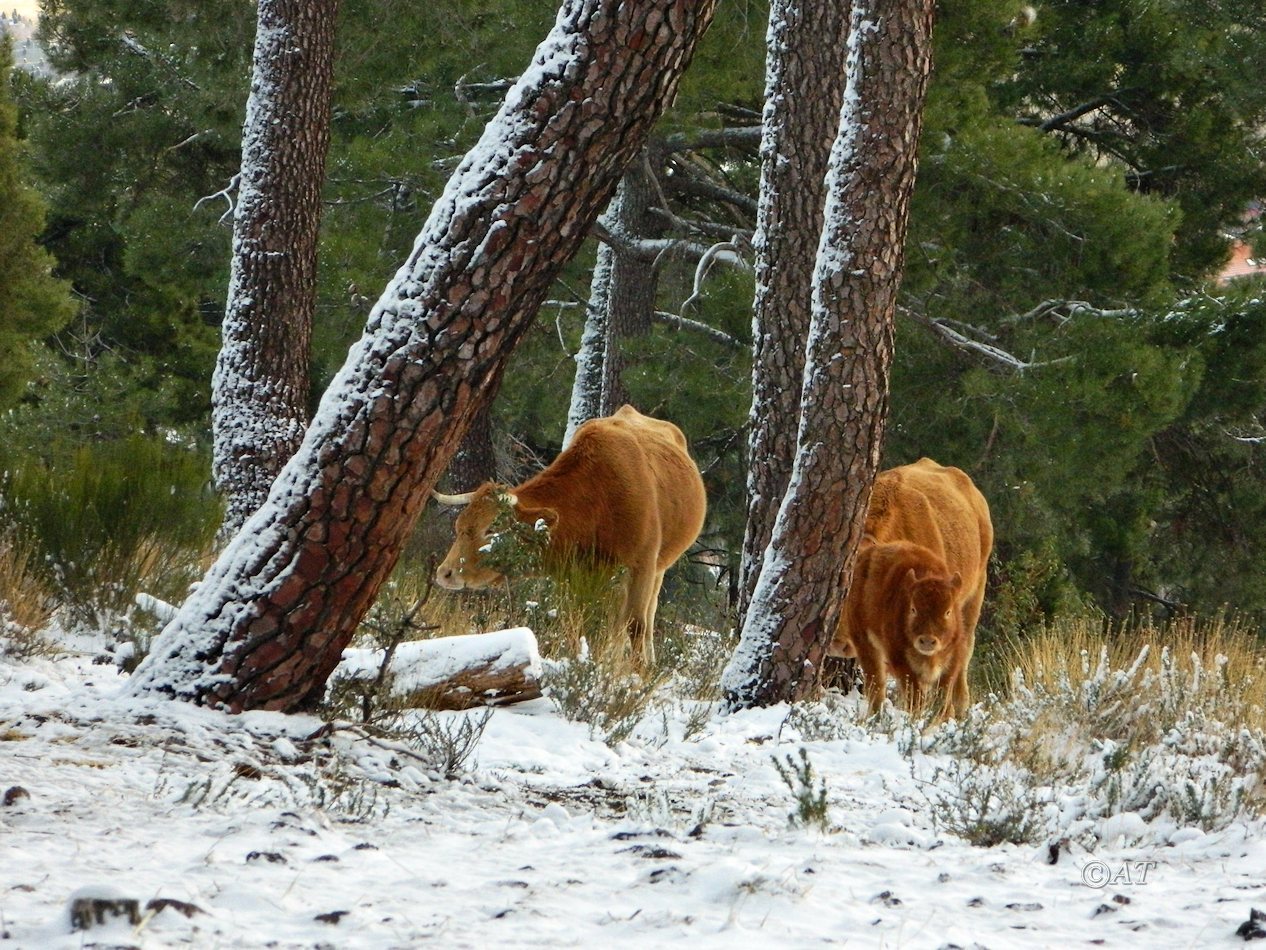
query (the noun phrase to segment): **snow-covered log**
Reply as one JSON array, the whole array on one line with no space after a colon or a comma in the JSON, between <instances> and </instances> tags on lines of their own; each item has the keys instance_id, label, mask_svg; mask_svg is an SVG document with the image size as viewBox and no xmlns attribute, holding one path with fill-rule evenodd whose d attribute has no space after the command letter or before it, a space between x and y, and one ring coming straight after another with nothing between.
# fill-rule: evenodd
<instances>
[{"instance_id":1,"label":"snow-covered log","mask_svg":"<svg viewBox=\"0 0 1266 950\"><path fill-rule=\"evenodd\" d=\"M539 697L541 662L534 633L528 628L515 628L491 633L446 637L400 643L394 650L387 665L385 678L390 694L406 706L439 709L463 709L484 705L507 705ZM329 681L331 689L346 681L375 682L382 676L386 650L348 647Z\"/></svg>"}]
</instances>

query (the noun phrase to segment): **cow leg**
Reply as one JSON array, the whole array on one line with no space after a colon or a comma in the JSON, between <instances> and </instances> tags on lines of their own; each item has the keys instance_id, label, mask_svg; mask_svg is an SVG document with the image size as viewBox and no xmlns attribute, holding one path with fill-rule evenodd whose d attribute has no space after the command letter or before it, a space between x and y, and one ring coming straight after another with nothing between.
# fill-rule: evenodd
<instances>
[{"instance_id":1,"label":"cow leg","mask_svg":"<svg viewBox=\"0 0 1266 950\"><path fill-rule=\"evenodd\" d=\"M657 593L656 572L653 565L639 565L629 568L625 602L622 614L629 633L635 659L639 659L645 669L649 669L654 662L653 629L654 605L653 597Z\"/></svg>"},{"instance_id":2,"label":"cow leg","mask_svg":"<svg viewBox=\"0 0 1266 950\"><path fill-rule=\"evenodd\" d=\"M963 606L963 620L966 637L966 645L962 661L947 689L946 706L947 711L952 705L955 714L962 717L971 705L968 671L974 650L975 632L982 608L984 595L984 587L983 582Z\"/></svg>"},{"instance_id":3,"label":"cow leg","mask_svg":"<svg viewBox=\"0 0 1266 950\"><path fill-rule=\"evenodd\" d=\"M963 716L970 706L970 691L968 679L968 670L973 644L969 641L962 660L953 668L945 678L945 696L941 719L943 721L954 716Z\"/></svg>"},{"instance_id":4,"label":"cow leg","mask_svg":"<svg viewBox=\"0 0 1266 950\"><path fill-rule=\"evenodd\" d=\"M647 628L652 639L654 634L658 603L666 571L656 571L653 589L648 605Z\"/></svg>"},{"instance_id":5,"label":"cow leg","mask_svg":"<svg viewBox=\"0 0 1266 950\"><path fill-rule=\"evenodd\" d=\"M854 636L854 643L858 662L863 674L863 690L868 703L869 715L873 716L879 712L886 697L887 667L883 657L871 641L871 634L867 631L858 631L859 635Z\"/></svg>"}]
</instances>

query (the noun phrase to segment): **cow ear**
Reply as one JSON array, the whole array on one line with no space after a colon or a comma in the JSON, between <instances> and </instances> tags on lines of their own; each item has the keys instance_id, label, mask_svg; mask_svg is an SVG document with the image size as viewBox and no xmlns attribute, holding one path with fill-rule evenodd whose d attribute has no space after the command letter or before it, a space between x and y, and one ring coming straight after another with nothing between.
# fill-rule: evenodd
<instances>
[{"instance_id":1,"label":"cow ear","mask_svg":"<svg viewBox=\"0 0 1266 950\"><path fill-rule=\"evenodd\" d=\"M962 578L961 573L956 571L953 574L950 579L950 588L956 591L960 589L962 585Z\"/></svg>"},{"instance_id":2,"label":"cow ear","mask_svg":"<svg viewBox=\"0 0 1266 950\"><path fill-rule=\"evenodd\" d=\"M543 524L547 529L552 530L556 527L559 517L557 510L549 507L535 508L527 508L519 505L516 509L516 516L521 522L532 525Z\"/></svg>"},{"instance_id":3,"label":"cow ear","mask_svg":"<svg viewBox=\"0 0 1266 950\"><path fill-rule=\"evenodd\" d=\"M903 579L903 585L907 588L912 588L917 580L916 570L914 568L910 568L907 572Z\"/></svg>"}]
</instances>

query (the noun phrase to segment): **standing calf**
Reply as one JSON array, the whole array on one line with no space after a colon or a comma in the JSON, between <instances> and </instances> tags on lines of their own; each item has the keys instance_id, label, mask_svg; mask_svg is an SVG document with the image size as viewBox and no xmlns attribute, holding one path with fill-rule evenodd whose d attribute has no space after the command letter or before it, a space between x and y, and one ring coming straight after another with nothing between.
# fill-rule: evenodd
<instances>
[{"instance_id":1,"label":"standing calf","mask_svg":"<svg viewBox=\"0 0 1266 950\"><path fill-rule=\"evenodd\" d=\"M866 536L856 558L853 576L829 654L857 658L862 669L865 691L872 714L882 705L889 675L897 680L905 707L920 712L933 688L945 692L938 719L963 714L971 703L967 675L984 594L987 565L994 537L987 503L965 472L925 459L880 473L876 478L865 523Z\"/></svg>"}]
</instances>

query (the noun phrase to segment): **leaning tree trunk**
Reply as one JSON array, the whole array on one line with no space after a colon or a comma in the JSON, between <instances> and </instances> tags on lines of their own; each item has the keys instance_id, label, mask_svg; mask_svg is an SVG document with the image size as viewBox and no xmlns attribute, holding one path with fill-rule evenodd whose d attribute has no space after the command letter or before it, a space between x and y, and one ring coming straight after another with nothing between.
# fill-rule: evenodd
<instances>
[{"instance_id":1,"label":"leaning tree trunk","mask_svg":"<svg viewBox=\"0 0 1266 950\"><path fill-rule=\"evenodd\" d=\"M574 252L668 102L714 9L714 0L566 0L549 37L448 184L408 258L372 310L367 330L326 394L300 448L274 483L264 506L251 516L162 634L132 680L133 692L156 692L231 709L294 709L315 700L397 556L430 490L546 297L554 278Z\"/></svg>"},{"instance_id":2,"label":"leaning tree trunk","mask_svg":"<svg viewBox=\"0 0 1266 950\"><path fill-rule=\"evenodd\" d=\"M310 342L315 296L321 190L329 141L331 90L338 0L259 0L252 80L243 132L243 148L228 297L220 351L213 380L214 479L227 500L223 536L231 536L266 497L269 486L301 442L308 420Z\"/></svg>"},{"instance_id":3,"label":"leaning tree trunk","mask_svg":"<svg viewBox=\"0 0 1266 950\"><path fill-rule=\"evenodd\" d=\"M445 490L451 493L459 493L475 489L487 481L494 480L496 476L496 462L491 413L492 403L490 399L475 414L462 440L450 461L445 474L446 486Z\"/></svg>"},{"instance_id":4,"label":"leaning tree trunk","mask_svg":"<svg viewBox=\"0 0 1266 950\"><path fill-rule=\"evenodd\" d=\"M813 277L814 291L795 462L757 581L739 645L724 675L725 702L729 709L802 699L818 690L823 657L833 635L851 561L861 537L870 490L878 466L886 412L895 302L902 268L908 206L913 184L923 101L931 63L930 46L934 0L853 0L848 59L848 85L830 166L824 228Z\"/></svg>"},{"instance_id":5,"label":"leaning tree trunk","mask_svg":"<svg viewBox=\"0 0 1266 950\"><path fill-rule=\"evenodd\" d=\"M795 453L806 342L810 326L815 256L822 232L826 174L832 143L838 131L844 90L849 9L848 0L774 0L770 11L766 91L761 148L762 169L756 233L756 289L753 318L753 400L749 418L747 516L738 580L738 625L741 630L757 576L790 475Z\"/></svg>"}]
</instances>

